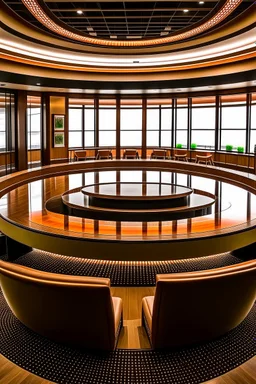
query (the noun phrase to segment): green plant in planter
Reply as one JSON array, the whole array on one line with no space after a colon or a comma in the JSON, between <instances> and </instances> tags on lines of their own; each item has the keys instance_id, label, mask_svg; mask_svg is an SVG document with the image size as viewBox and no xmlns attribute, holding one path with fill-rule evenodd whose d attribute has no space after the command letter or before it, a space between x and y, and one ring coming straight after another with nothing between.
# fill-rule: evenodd
<instances>
[{"instance_id":1,"label":"green plant in planter","mask_svg":"<svg viewBox=\"0 0 256 384\"><path fill-rule=\"evenodd\" d=\"M238 146L237 149L238 153L244 153L244 147L240 146Z\"/></svg>"},{"instance_id":2,"label":"green plant in planter","mask_svg":"<svg viewBox=\"0 0 256 384\"><path fill-rule=\"evenodd\" d=\"M183 145L181 144L176 144L176 148L182 149Z\"/></svg>"},{"instance_id":3,"label":"green plant in planter","mask_svg":"<svg viewBox=\"0 0 256 384\"><path fill-rule=\"evenodd\" d=\"M226 145L226 151L232 151L233 149L233 145Z\"/></svg>"},{"instance_id":4,"label":"green plant in planter","mask_svg":"<svg viewBox=\"0 0 256 384\"><path fill-rule=\"evenodd\" d=\"M191 149L196 149L197 148L197 144L195 143L191 143Z\"/></svg>"}]
</instances>

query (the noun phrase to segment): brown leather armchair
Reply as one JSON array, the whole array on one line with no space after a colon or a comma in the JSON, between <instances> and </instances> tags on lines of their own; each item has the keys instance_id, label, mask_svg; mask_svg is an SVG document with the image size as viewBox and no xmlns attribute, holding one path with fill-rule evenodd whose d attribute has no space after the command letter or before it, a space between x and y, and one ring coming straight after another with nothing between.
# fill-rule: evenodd
<instances>
[{"instance_id":1,"label":"brown leather armchair","mask_svg":"<svg viewBox=\"0 0 256 384\"><path fill-rule=\"evenodd\" d=\"M86 152L85 150L83 151L75 151L74 154L74 159L75 161L86 160Z\"/></svg>"},{"instance_id":2,"label":"brown leather armchair","mask_svg":"<svg viewBox=\"0 0 256 384\"><path fill-rule=\"evenodd\" d=\"M177 347L189 344L198 343L214 339L226 333L241 323L252 307L256 297L256 260L246 262L222 268L204 271L193 272L162 275L157 275L157 280L155 296L145 297L142 304L143 321L153 348L166 348Z\"/></svg>"},{"instance_id":3,"label":"brown leather armchair","mask_svg":"<svg viewBox=\"0 0 256 384\"><path fill-rule=\"evenodd\" d=\"M139 159L139 155L137 150L135 149L126 149L125 151L124 149L123 155L123 159Z\"/></svg>"},{"instance_id":4,"label":"brown leather armchair","mask_svg":"<svg viewBox=\"0 0 256 384\"><path fill-rule=\"evenodd\" d=\"M111 350L115 348L122 321L122 299L115 297L111 297L110 288L110 279L64 275L43 272L11 263L0 261L0 282L3 293L14 315L27 327L43 336L56 341L88 349Z\"/></svg>"}]
</instances>

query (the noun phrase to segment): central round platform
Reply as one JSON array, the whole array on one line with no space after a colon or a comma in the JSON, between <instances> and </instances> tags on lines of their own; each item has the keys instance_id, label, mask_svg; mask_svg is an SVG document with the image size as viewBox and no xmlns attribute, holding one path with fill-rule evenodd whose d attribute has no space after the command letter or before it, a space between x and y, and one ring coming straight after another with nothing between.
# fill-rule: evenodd
<instances>
[{"instance_id":1,"label":"central round platform","mask_svg":"<svg viewBox=\"0 0 256 384\"><path fill-rule=\"evenodd\" d=\"M90 206L106 207L122 209L142 209L163 208L167 208L184 206L188 204L188 196L192 194L193 190L190 188L170 183L154 182L112 182L110 183L97 183L83 187L81 191L84 195L88 197L88 202Z\"/></svg>"}]
</instances>

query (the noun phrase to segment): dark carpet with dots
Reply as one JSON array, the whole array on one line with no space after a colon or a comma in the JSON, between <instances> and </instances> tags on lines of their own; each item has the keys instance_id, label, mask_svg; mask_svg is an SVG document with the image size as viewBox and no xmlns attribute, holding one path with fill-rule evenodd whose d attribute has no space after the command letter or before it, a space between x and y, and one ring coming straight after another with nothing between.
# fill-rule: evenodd
<instances>
[{"instance_id":1,"label":"dark carpet with dots","mask_svg":"<svg viewBox=\"0 0 256 384\"><path fill-rule=\"evenodd\" d=\"M38 250L34 250L20 257L14 261L15 263L43 271L62 274L86 276L105 277L110 278L112 286L154 286L155 282L156 274L160 274L184 272L203 270L222 267L228 265L240 263L241 259L229 253L225 253L212 256L190 259L168 261L150 262L129 262L101 261L64 256L50 253Z\"/></svg>"},{"instance_id":2,"label":"dark carpet with dots","mask_svg":"<svg viewBox=\"0 0 256 384\"><path fill-rule=\"evenodd\" d=\"M221 375L239 365L255 355L255 338L256 304L245 320L237 327L224 336L214 341L200 345L178 350L159 352L148 350L128 350L118 349L111 353L97 354L79 350L55 343L36 334L21 324L13 315L0 290L0 352L8 359L27 370L48 380L61 384L169 384L193 384L200 383Z\"/></svg>"}]
</instances>

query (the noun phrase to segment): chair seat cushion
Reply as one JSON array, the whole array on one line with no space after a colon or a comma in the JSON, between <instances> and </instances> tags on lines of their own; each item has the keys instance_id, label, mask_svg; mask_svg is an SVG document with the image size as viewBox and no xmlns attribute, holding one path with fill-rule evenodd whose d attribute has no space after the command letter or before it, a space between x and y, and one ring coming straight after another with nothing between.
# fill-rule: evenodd
<instances>
[{"instance_id":1,"label":"chair seat cushion","mask_svg":"<svg viewBox=\"0 0 256 384\"><path fill-rule=\"evenodd\" d=\"M144 297L142 301L142 307L146 322L147 322L148 327L151 333L152 330L152 316L153 312L154 296L146 296L148 297Z\"/></svg>"},{"instance_id":2,"label":"chair seat cushion","mask_svg":"<svg viewBox=\"0 0 256 384\"><path fill-rule=\"evenodd\" d=\"M122 299L118 297L112 297L113 306L114 312L115 330L115 332L117 332L119 325L122 313L123 307L122 303Z\"/></svg>"}]
</instances>

